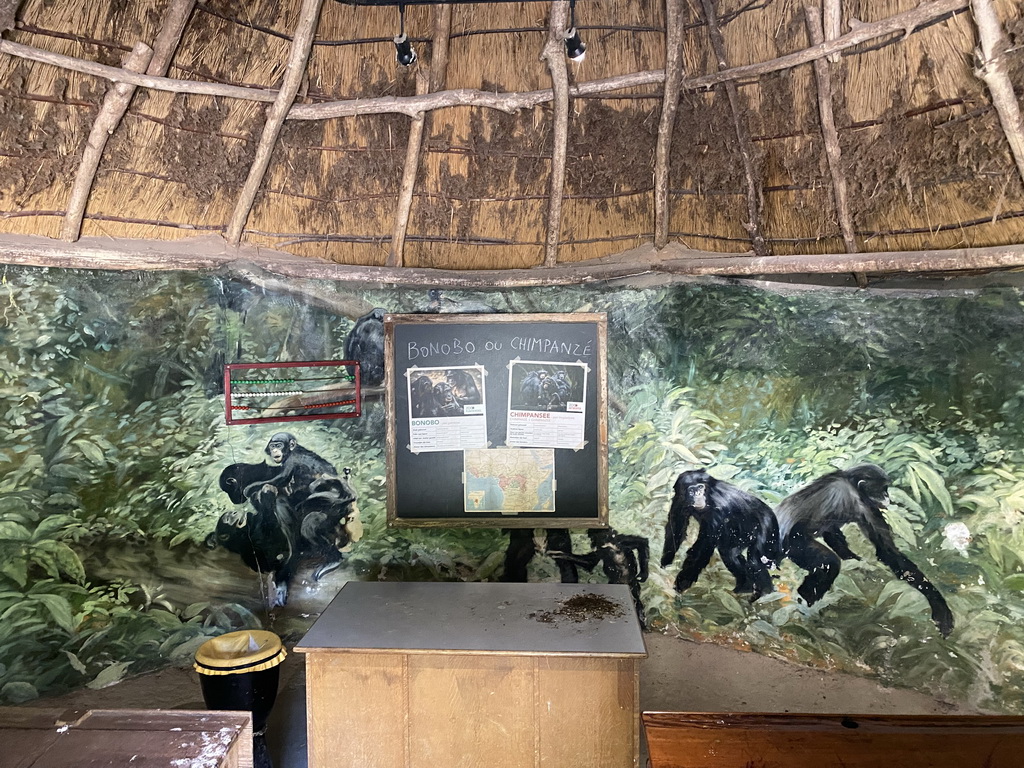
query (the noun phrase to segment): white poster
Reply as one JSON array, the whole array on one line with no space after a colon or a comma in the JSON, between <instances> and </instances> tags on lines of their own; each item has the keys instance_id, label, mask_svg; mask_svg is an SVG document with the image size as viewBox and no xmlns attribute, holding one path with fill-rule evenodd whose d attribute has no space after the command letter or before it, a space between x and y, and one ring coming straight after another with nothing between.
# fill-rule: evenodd
<instances>
[{"instance_id":1,"label":"white poster","mask_svg":"<svg viewBox=\"0 0 1024 768\"><path fill-rule=\"evenodd\" d=\"M584 362L527 361L514 360L509 363L508 415L506 445L521 447L562 448L580 450L585 446L585 397L589 368Z\"/></svg>"},{"instance_id":2,"label":"white poster","mask_svg":"<svg viewBox=\"0 0 1024 768\"><path fill-rule=\"evenodd\" d=\"M487 447L484 371L483 366L453 366L442 368L409 368L406 372L409 407L410 442L408 449L413 453L440 451L459 451Z\"/></svg>"}]
</instances>

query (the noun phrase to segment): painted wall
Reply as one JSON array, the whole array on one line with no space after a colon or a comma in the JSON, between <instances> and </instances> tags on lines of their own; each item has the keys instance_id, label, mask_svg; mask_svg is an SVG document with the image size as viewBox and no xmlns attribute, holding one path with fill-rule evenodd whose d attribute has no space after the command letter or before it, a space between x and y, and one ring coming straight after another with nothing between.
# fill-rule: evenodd
<instances>
[{"instance_id":1,"label":"painted wall","mask_svg":"<svg viewBox=\"0 0 1024 768\"><path fill-rule=\"evenodd\" d=\"M505 312L608 312L610 521L616 532L649 540L652 565L640 592L649 628L873 677L990 711L1024 713L1024 461L1022 428L1024 304L1020 287L890 293L698 283L658 287L540 289L431 295L425 290L357 289L297 280L266 291L224 275L131 275L7 267L0 283L0 702L20 702L67 687L98 686L190 656L208 636L243 626L268 626L289 640L300 635L343 582L350 579L499 580L509 536L493 529L399 530L385 528L384 405L370 396L359 419L227 427L221 390L223 363L341 358L354 320L374 307L403 312L492 308ZM860 559L846 559L833 585L810 607L796 592L807 573L788 558L770 572L772 590L757 599L734 592L735 580L716 553L685 592L674 589L682 555L694 541L695 524L673 564L660 566L665 525L678 473L699 467L776 507L782 499L824 474L868 462L881 466L892 480L886 519L896 548L916 564L952 611L955 627L944 638L920 592L894 576L856 526L846 526L848 544ZM253 503L234 504L218 483L230 463L261 463L269 436L283 428L337 469L355 492L363 537L349 544L340 568L315 579L322 556L305 556L291 580L286 605L270 608L267 580L213 538L219 520L241 521ZM557 580L558 562L542 551L527 565L530 580ZM575 531L572 548L583 555L593 549L585 531ZM605 580L600 564L583 580Z\"/></svg>"}]
</instances>

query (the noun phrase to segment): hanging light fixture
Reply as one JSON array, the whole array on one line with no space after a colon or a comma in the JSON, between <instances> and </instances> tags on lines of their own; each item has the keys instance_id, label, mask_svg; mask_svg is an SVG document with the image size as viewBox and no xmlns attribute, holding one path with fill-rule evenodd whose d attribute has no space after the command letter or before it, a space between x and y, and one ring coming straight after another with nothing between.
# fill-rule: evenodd
<instances>
[{"instance_id":1,"label":"hanging light fixture","mask_svg":"<svg viewBox=\"0 0 1024 768\"><path fill-rule=\"evenodd\" d=\"M569 28L563 35L566 48L566 55L573 62L580 63L584 60L586 51L586 44L582 42L580 35L575 22L575 0L570 0L570 15Z\"/></svg>"},{"instance_id":2,"label":"hanging light fixture","mask_svg":"<svg viewBox=\"0 0 1024 768\"><path fill-rule=\"evenodd\" d=\"M399 4L400 24L400 29L399 33L393 40L396 47L396 58L399 64L405 67L412 65L417 59L417 55L408 39L404 29L404 18L405 8L404 4Z\"/></svg>"}]
</instances>

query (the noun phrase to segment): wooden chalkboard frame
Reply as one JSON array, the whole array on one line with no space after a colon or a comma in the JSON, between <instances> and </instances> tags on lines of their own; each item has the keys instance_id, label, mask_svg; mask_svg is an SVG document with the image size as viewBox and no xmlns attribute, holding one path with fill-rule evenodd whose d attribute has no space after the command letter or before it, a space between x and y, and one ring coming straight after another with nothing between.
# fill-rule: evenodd
<instances>
[{"instance_id":1,"label":"wooden chalkboard frame","mask_svg":"<svg viewBox=\"0 0 1024 768\"><path fill-rule=\"evenodd\" d=\"M387 489L387 522L389 527L593 528L608 526L606 314L601 313L533 314L388 314L384 316ZM514 438L530 450L551 451L555 482L552 491L553 513L521 512L514 515L495 510L467 511L463 480L467 457L464 448L438 448L453 432L447 428L426 439L436 441L424 449L422 425L412 411L422 401L415 398L412 382L424 371L436 379L457 368L469 372L473 381L482 381L483 419L440 419L441 424L468 425L454 431L469 434L468 442L480 439L475 425L484 420L487 448L506 448L510 420L518 428L524 414L512 400L520 390L511 386L545 365L573 382L575 402L566 403L564 411L581 410L580 419L561 412L552 417L568 424L569 441L575 440L574 430L582 431L582 441L574 448L558 446L529 447L532 436ZM562 411L549 403L546 409Z\"/></svg>"}]
</instances>

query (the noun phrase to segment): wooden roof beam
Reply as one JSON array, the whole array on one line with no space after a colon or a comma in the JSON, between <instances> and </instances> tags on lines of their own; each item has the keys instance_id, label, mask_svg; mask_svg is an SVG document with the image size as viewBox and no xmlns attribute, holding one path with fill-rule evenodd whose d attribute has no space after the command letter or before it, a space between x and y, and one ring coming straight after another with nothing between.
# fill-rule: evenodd
<instances>
[{"instance_id":1,"label":"wooden roof beam","mask_svg":"<svg viewBox=\"0 0 1024 768\"><path fill-rule=\"evenodd\" d=\"M766 61L737 67L683 80L682 89L689 91L703 90L728 81L753 79L768 73L790 69L858 46L901 30L908 32L948 14L961 12L969 6L971 0L931 0L913 9L876 22L864 23L837 39ZM288 112L288 119L313 120L360 115L398 113L414 117L417 113L455 106L477 106L512 113L551 101L554 97L552 89L506 94L467 89L455 89L421 96L365 98L315 104L294 104ZM274 102L279 94L276 90L150 76L0 39L0 53L117 82L125 82L159 91L216 96L268 103ZM572 97L592 96L644 85L656 85L664 82L665 70L650 70L570 85L569 92Z\"/></svg>"},{"instance_id":2,"label":"wooden roof beam","mask_svg":"<svg viewBox=\"0 0 1024 768\"><path fill-rule=\"evenodd\" d=\"M682 44L683 40L683 25L682 0L666 0L666 46L665 79L662 108L657 139L655 167L655 226L654 245L660 250L667 244L671 216L668 196L671 148L683 78Z\"/></svg>"},{"instance_id":3,"label":"wooden roof beam","mask_svg":"<svg viewBox=\"0 0 1024 768\"><path fill-rule=\"evenodd\" d=\"M848 197L848 189L841 162L841 147L835 121L829 59L816 59L813 64L816 81L820 121L827 161L832 179L833 196L842 235L847 253L857 253L858 249ZM814 46L824 42L825 34L821 13L815 5L807 5L805 9L807 30L810 41ZM854 273L860 287L867 287L867 276L863 273Z\"/></svg>"},{"instance_id":4,"label":"wooden roof beam","mask_svg":"<svg viewBox=\"0 0 1024 768\"><path fill-rule=\"evenodd\" d=\"M1018 169L1022 182L1024 182L1024 123L1012 83L1005 69L1004 57L1011 48L1010 42L1003 30L991 0L972 0L973 17L977 26L980 48L976 53L978 60L977 74L986 84Z\"/></svg>"},{"instance_id":5,"label":"wooden roof beam","mask_svg":"<svg viewBox=\"0 0 1024 768\"><path fill-rule=\"evenodd\" d=\"M98 168L108 141L121 122L137 89L135 85L124 83L114 83L105 95L87 140L70 193L60 235L62 240L71 242L79 238L85 211ZM146 43L138 42L124 60L122 64L125 69L138 72L146 71L154 52Z\"/></svg>"},{"instance_id":6,"label":"wooden roof beam","mask_svg":"<svg viewBox=\"0 0 1024 768\"><path fill-rule=\"evenodd\" d=\"M231 248L217 235L173 241L99 237L87 237L70 244L39 236L0 235L0 263L25 266L133 271L203 270L229 268L235 271L256 269L287 277L358 283L473 289L583 285L651 276L687 277L700 276L737 277L804 274L832 275L853 272L912 274L1024 269L1024 244L971 248L843 254L812 254L758 257L750 255L690 250L673 241L660 251L649 244L605 258L560 264L555 267L496 270L449 270L345 265L245 244Z\"/></svg>"},{"instance_id":7,"label":"wooden roof beam","mask_svg":"<svg viewBox=\"0 0 1024 768\"><path fill-rule=\"evenodd\" d=\"M427 116L422 112L412 119L402 180L396 210L391 246L386 262L387 267L400 267L404 265L404 247L419 165L421 157L422 139L427 127ZM433 14L434 25L429 80L417 72L416 78L417 96L443 89L446 82L451 26L452 8L450 3L435 6Z\"/></svg>"},{"instance_id":8,"label":"wooden roof beam","mask_svg":"<svg viewBox=\"0 0 1024 768\"><path fill-rule=\"evenodd\" d=\"M105 97L87 141L83 156L73 184L60 236L64 241L74 241L80 236L82 223L89 196L107 141L121 123L138 86L126 83L115 83ZM152 48L139 42L125 59L122 65L124 69L159 77L166 75L183 33L185 25L195 5L195 0L171 0L164 12L159 32Z\"/></svg>"},{"instance_id":9,"label":"wooden roof beam","mask_svg":"<svg viewBox=\"0 0 1024 768\"><path fill-rule=\"evenodd\" d=\"M268 110L266 122L256 151L255 158L243 187L228 225L225 236L229 243L236 245L240 242L242 232L250 214L256 196L269 166L271 156L288 113L294 102L304 76L316 29L323 0L303 0L298 23L293 39L282 85L275 100Z\"/></svg>"},{"instance_id":10,"label":"wooden roof beam","mask_svg":"<svg viewBox=\"0 0 1024 768\"><path fill-rule=\"evenodd\" d=\"M742 224L751 238L753 250L756 256L763 257L768 255L768 248L762 231L761 214L763 207L763 182L754 161L755 149L746 123L743 117L737 86L734 81L726 81L724 85L727 94L740 153L746 182L747 215L748 220ZM724 40L718 22L713 0L702 0L709 36L720 70L725 70L729 68L726 58Z\"/></svg>"},{"instance_id":11,"label":"wooden roof beam","mask_svg":"<svg viewBox=\"0 0 1024 768\"><path fill-rule=\"evenodd\" d=\"M568 0L553 0L551 8L549 22L549 35L540 58L546 61L551 75L553 87L553 143L550 170L550 184L546 239L543 263L547 268L557 264L558 245L560 237L562 208L564 193L568 132L569 93L568 70L565 58L564 34L568 20Z\"/></svg>"}]
</instances>

